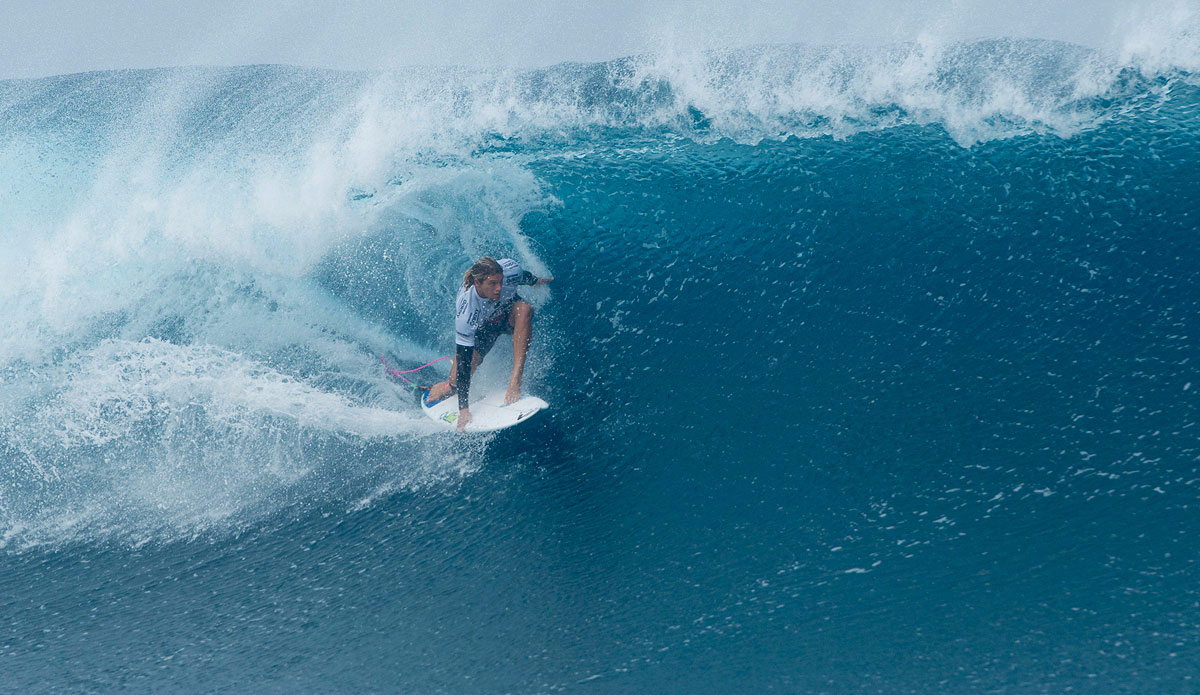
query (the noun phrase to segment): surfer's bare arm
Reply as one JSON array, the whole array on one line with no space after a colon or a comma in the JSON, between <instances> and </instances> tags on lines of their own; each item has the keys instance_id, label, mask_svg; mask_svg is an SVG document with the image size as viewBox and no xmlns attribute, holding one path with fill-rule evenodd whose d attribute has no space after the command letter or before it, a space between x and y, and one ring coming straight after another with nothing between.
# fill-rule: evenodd
<instances>
[{"instance_id":1,"label":"surfer's bare arm","mask_svg":"<svg viewBox=\"0 0 1200 695\"><path fill-rule=\"evenodd\" d=\"M517 282L518 285L533 285L538 286L546 284L553 281L554 277L539 278L528 271L523 271Z\"/></svg>"}]
</instances>

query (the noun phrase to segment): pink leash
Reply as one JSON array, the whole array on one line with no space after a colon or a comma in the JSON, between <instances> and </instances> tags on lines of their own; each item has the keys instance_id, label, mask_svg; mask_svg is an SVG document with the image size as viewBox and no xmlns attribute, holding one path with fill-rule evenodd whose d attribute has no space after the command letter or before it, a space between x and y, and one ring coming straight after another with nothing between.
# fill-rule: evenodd
<instances>
[{"instance_id":1,"label":"pink leash","mask_svg":"<svg viewBox=\"0 0 1200 695\"><path fill-rule=\"evenodd\" d=\"M438 358L420 367L414 369L401 371L395 370L388 365L384 356L380 354L380 358L389 374L398 378L411 385L416 385L401 375L405 374L415 372L430 366L442 360L453 359L448 356Z\"/></svg>"}]
</instances>

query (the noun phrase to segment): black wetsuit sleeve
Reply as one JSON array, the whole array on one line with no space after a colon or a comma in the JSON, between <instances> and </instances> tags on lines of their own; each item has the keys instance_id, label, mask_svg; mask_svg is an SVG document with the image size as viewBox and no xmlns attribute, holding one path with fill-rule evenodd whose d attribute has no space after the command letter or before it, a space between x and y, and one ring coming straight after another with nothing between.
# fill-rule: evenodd
<instances>
[{"instance_id":1,"label":"black wetsuit sleeve","mask_svg":"<svg viewBox=\"0 0 1200 695\"><path fill-rule=\"evenodd\" d=\"M456 349L456 386L460 410L468 408L471 373L470 367L473 357L474 347L458 345Z\"/></svg>"},{"instance_id":2,"label":"black wetsuit sleeve","mask_svg":"<svg viewBox=\"0 0 1200 695\"><path fill-rule=\"evenodd\" d=\"M538 282L539 278L528 271L523 271L517 282L517 285L534 285Z\"/></svg>"}]
</instances>

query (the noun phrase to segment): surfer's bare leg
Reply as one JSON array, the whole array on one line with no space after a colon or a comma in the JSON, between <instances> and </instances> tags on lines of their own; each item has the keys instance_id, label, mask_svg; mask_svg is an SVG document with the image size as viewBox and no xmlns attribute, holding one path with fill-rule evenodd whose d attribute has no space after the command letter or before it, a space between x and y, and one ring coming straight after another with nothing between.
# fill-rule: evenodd
<instances>
[{"instance_id":1,"label":"surfer's bare leg","mask_svg":"<svg viewBox=\"0 0 1200 695\"><path fill-rule=\"evenodd\" d=\"M429 393L426 397L426 402L430 404L434 404L450 395L452 391L456 386L457 362L457 356L452 361L450 372L450 376L448 380L434 384L430 389ZM472 351L471 370L472 376L482 360L482 356L477 350Z\"/></svg>"},{"instance_id":2,"label":"surfer's bare leg","mask_svg":"<svg viewBox=\"0 0 1200 695\"><path fill-rule=\"evenodd\" d=\"M522 378L526 355L532 339L532 328L531 324L533 309L527 302L519 301L514 304L509 314L509 322L513 329L513 369L508 388L506 392L505 403L512 403L520 399Z\"/></svg>"}]
</instances>

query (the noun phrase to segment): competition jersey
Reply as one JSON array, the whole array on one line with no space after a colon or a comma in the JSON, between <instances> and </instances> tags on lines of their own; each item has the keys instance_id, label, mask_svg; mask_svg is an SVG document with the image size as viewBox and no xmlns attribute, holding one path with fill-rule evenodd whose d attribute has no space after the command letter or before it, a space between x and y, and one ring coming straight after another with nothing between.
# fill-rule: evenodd
<instances>
[{"instance_id":1,"label":"competition jersey","mask_svg":"<svg viewBox=\"0 0 1200 695\"><path fill-rule=\"evenodd\" d=\"M456 300L456 345L471 347L475 345L475 334L479 327L505 313L516 301L517 285L531 285L536 283L537 278L527 271L523 271L519 263L512 259L502 259L498 261L502 269L503 281L499 300L495 301L480 297L473 286L468 286L461 289Z\"/></svg>"}]
</instances>

